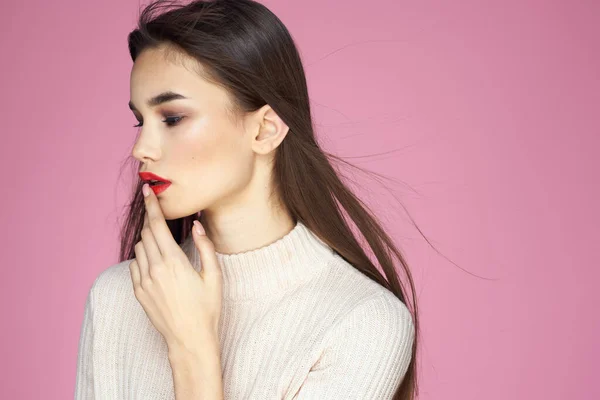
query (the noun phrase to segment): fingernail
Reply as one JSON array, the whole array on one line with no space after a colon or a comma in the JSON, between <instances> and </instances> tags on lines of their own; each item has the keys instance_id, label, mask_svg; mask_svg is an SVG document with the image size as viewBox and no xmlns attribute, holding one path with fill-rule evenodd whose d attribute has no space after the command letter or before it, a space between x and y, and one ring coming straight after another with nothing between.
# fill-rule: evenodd
<instances>
[{"instance_id":1,"label":"fingernail","mask_svg":"<svg viewBox=\"0 0 600 400\"><path fill-rule=\"evenodd\" d=\"M196 229L196 232L200 235L205 235L205 231L203 227L198 220L194 220L193 222Z\"/></svg>"},{"instance_id":2,"label":"fingernail","mask_svg":"<svg viewBox=\"0 0 600 400\"><path fill-rule=\"evenodd\" d=\"M142 190L144 197L148 197L150 193L149 185L146 183L144 183L142 187Z\"/></svg>"}]
</instances>

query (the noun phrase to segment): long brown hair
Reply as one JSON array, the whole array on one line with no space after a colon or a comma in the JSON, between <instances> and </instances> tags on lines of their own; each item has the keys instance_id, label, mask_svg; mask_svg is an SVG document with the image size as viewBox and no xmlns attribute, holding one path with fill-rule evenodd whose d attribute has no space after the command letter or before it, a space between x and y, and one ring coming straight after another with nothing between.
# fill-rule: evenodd
<instances>
[{"instance_id":1,"label":"long brown hair","mask_svg":"<svg viewBox=\"0 0 600 400\"><path fill-rule=\"evenodd\" d=\"M368 206L344 184L331 161L338 161L355 168L343 159L323 151L315 139L306 80L302 62L292 37L284 25L268 8L253 0L230 0L196 1L183 5L167 0L157 0L148 5L141 11L137 28L128 35L129 52L134 63L141 50L167 45L197 60L209 79L225 88L231 96L234 112L252 112L268 103L289 127L289 133L276 150L273 172L273 190L294 219L303 223L348 262L364 274L390 291L408 307L413 317L415 332L411 361L404 377L393 398L397 400L413 400L418 393L416 374L417 346L419 342L419 324L413 279L404 257ZM126 213L126 219L121 228L120 262L135 258L134 246L141 238L144 210L144 203L141 193L141 181L136 181ZM192 222L199 214L167 221L174 238L180 245L190 233ZM371 260L348 225L349 220L353 223L372 251L385 277ZM408 280L410 292L406 292L391 257L397 258Z\"/></svg>"}]
</instances>

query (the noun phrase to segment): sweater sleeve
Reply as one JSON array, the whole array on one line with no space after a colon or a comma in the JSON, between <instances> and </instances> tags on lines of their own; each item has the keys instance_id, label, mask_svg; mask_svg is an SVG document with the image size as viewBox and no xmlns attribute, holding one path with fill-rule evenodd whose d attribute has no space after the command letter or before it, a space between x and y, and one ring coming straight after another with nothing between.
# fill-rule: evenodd
<instances>
[{"instance_id":1,"label":"sweater sleeve","mask_svg":"<svg viewBox=\"0 0 600 400\"><path fill-rule=\"evenodd\" d=\"M81 327L78 351L76 379L74 396L75 400L89 400L94 399L93 363L93 339L94 335L93 318L93 286L89 292L85 304L83 320Z\"/></svg>"},{"instance_id":2,"label":"sweater sleeve","mask_svg":"<svg viewBox=\"0 0 600 400\"><path fill-rule=\"evenodd\" d=\"M324 400L343 399L370 400L375 399L382 400L391 399L402 381L411 359L413 342L415 333L411 314L406 306L398 299L392 295L379 294L357 306L335 326L326 340L326 344L321 356L311 369L294 399L299 400L319 399Z\"/></svg>"}]
</instances>

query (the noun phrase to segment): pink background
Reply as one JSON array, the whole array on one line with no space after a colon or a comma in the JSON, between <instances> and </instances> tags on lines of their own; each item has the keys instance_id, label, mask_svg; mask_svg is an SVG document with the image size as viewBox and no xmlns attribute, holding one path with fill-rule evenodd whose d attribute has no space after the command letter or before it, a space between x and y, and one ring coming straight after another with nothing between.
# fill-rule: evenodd
<instances>
[{"instance_id":1,"label":"pink background","mask_svg":"<svg viewBox=\"0 0 600 400\"><path fill-rule=\"evenodd\" d=\"M597 375L600 369L598 267L600 111L600 8L595 1L442 1L269 1L265 3L287 24L302 51L320 138L325 148L353 162L406 183L391 187L441 254L430 248L382 187L362 179L372 193L361 192L385 220L409 260L418 288L423 331L420 359L421 399L600 399ZM34 1L2 2L1 133L0 160L3 176L1 216L3 252L1 306L2 316L2 379L0 399L65 399L73 396L78 341L85 297L95 276L117 261L117 220L125 201L125 190L130 175L119 168L133 145L135 120L128 108L130 63L125 36L133 28L138 9L137 1Z\"/></svg>"}]
</instances>

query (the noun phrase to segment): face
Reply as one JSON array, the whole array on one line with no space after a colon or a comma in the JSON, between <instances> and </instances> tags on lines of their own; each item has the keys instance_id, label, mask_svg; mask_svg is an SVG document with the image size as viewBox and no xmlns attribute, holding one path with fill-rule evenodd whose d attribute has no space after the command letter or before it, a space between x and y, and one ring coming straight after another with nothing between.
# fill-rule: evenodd
<instances>
[{"instance_id":1,"label":"face","mask_svg":"<svg viewBox=\"0 0 600 400\"><path fill-rule=\"evenodd\" d=\"M169 220L191 215L208 208L231 201L251 180L255 154L252 148L252 137L246 133L243 122L234 122L227 108L230 103L226 90L204 79L193 68L168 60L161 49L146 49L137 58L132 69L130 79L130 105L139 125L139 135L131 154L142 163L140 171L152 172L172 182L168 188L157 196L165 218ZM153 105L147 104L150 99L164 92L173 92L183 97Z\"/></svg>"}]
</instances>

